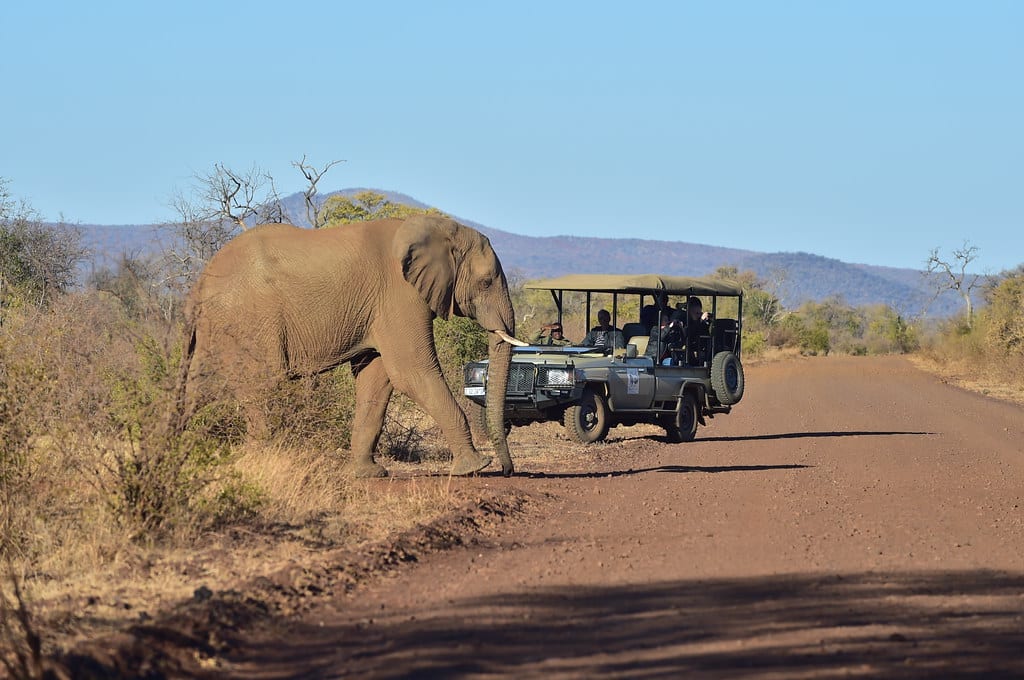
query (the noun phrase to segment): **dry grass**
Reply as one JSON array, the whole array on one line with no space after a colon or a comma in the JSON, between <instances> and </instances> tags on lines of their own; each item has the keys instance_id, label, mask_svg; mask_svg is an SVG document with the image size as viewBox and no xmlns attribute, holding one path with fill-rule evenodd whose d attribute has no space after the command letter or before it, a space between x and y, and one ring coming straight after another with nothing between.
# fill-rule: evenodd
<instances>
[{"instance_id":1,"label":"dry grass","mask_svg":"<svg viewBox=\"0 0 1024 680\"><path fill-rule=\"evenodd\" d=\"M112 628L146 620L160 610L190 597L200 585L217 591L308 559L315 553L330 549L356 549L370 542L378 542L448 512L461 501L446 474L423 476L422 466L394 461L385 462L397 475L384 480L350 480L340 476L340 454L271 445L242 445L225 477L259 491L259 504L243 519L199 531L186 526L156 542L133 541L111 529L115 525L103 517L80 524L77 534L48 527L46 543L53 551L36 546L42 561L18 561L24 589L32 594L33 608L49 648L66 645ZM217 494L217 485L212 485L208 493Z\"/></svg>"},{"instance_id":2,"label":"dry grass","mask_svg":"<svg viewBox=\"0 0 1024 680\"><path fill-rule=\"evenodd\" d=\"M919 353L910 357L916 366L939 377L943 380L964 389L1000 399L1024 405L1024 360L1016 360L1008 359L1002 362L987 362L974 359L958 358L927 353Z\"/></svg>"},{"instance_id":3,"label":"dry grass","mask_svg":"<svg viewBox=\"0 0 1024 680\"><path fill-rule=\"evenodd\" d=\"M288 423L274 443L246 444L216 437L216 423L181 440L161 438L175 370L177 334L172 326L128 317L108 297L84 294L65 296L49 311L26 309L6 315L0 330L0 555L9 560L50 649L122 624L145 620L169 604L190 597L200 585L216 590L308 558L313 552L379 541L451 510L461 499L446 474L451 457L431 420L401 398L393 399L381 444L385 464L395 474L391 479L355 481L341 477L352 407L352 374L343 372L290 384L268 408ZM9 581L0 587L8 602L18 601Z\"/></svg>"}]
</instances>

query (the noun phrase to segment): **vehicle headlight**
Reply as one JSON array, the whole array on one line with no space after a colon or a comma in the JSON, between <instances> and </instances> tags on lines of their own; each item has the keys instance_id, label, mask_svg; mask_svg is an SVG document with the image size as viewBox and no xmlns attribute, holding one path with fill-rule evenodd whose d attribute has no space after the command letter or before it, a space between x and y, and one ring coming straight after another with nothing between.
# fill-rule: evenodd
<instances>
[{"instance_id":1,"label":"vehicle headlight","mask_svg":"<svg viewBox=\"0 0 1024 680\"><path fill-rule=\"evenodd\" d=\"M546 386L559 387L572 387L574 383L574 371L570 368L548 368L544 373L540 382Z\"/></svg>"},{"instance_id":2,"label":"vehicle headlight","mask_svg":"<svg viewBox=\"0 0 1024 680\"><path fill-rule=\"evenodd\" d=\"M468 385L473 384L485 384L487 373L487 367L484 365L471 365L466 367L464 375L464 383Z\"/></svg>"}]
</instances>

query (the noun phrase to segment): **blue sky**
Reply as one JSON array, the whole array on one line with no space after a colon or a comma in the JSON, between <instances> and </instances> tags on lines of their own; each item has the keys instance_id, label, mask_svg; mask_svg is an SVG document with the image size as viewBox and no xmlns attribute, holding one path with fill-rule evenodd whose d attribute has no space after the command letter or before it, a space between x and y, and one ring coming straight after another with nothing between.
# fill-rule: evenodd
<instances>
[{"instance_id":1,"label":"blue sky","mask_svg":"<svg viewBox=\"0 0 1024 680\"><path fill-rule=\"evenodd\" d=\"M804 251L853 262L920 268L933 246L948 252L968 240L979 248L977 270L995 272L1024 263L1024 2L598 2L189 2L6 2L0 12L0 68L5 94L0 110L0 177L48 219L107 224L148 223L174 219L169 198L219 162L242 171L256 165L272 173L282 194L299 191L304 181L290 163L305 155L314 166L344 158L321 182L321 190L363 186L403 192L455 215L514 233L668 239L763 251Z\"/></svg>"}]
</instances>

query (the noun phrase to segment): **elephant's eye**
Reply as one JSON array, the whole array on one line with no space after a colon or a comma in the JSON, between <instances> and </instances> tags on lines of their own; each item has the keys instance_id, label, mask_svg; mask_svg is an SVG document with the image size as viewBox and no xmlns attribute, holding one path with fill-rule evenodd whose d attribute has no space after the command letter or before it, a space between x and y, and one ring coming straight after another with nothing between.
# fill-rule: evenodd
<instances>
[{"instance_id":1,"label":"elephant's eye","mask_svg":"<svg viewBox=\"0 0 1024 680\"><path fill-rule=\"evenodd\" d=\"M486 277L480 280L480 287L482 290L486 290L490 288L493 283L493 278L489 277Z\"/></svg>"}]
</instances>

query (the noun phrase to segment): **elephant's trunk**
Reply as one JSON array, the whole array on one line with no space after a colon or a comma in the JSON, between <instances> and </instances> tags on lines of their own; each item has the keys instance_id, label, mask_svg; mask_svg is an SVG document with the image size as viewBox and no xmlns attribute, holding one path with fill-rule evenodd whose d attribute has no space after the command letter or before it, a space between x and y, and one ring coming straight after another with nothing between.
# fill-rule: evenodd
<instances>
[{"instance_id":1,"label":"elephant's trunk","mask_svg":"<svg viewBox=\"0 0 1024 680\"><path fill-rule=\"evenodd\" d=\"M486 412L488 433L502 467L504 476L510 476L514 471L508 445L505 427L505 400L513 346L496 333L490 333L489 338L489 363L486 398Z\"/></svg>"}]
</instances>

